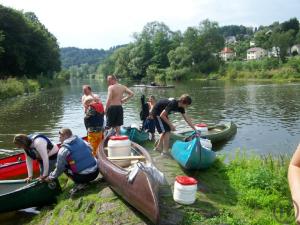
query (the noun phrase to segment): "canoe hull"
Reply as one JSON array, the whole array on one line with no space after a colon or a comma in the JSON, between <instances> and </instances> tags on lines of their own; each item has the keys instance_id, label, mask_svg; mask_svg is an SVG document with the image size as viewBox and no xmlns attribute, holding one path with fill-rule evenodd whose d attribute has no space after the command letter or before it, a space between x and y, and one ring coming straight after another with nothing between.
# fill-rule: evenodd
<instances>
[{"instance_id":1,"label":"canoe hull","mask_svg":"<svg viewBox=\"0 0 300 225\"><path fill-rule=\"evenodd\" d=\"M122 127L120 132L123 136L124 135L128 136L131 141L138 143L142 143L149 140L149 134L147 132L141 131L136 128L124 128Z\"/></svg>"},{"instance_id":2,"label":"canoe hull","mask_svg":"<svg viewBox=\"0 0 300 225\"><path fill-rule=\"evenodd\" d=\"M193 140L188 142L178 141L175 142L172 147L171 154L176 161L183 167L186 169L190 170L205 169L211 166L214 162L216 158L216 155L214 151L202 147L198 138L193 139Z\"/></svg>"},{"instance_id":3,"label":"canoe hull","mask_svg":"<svg viewBox=\"0 0 300 225\"><path fill-rule=\"evenodd\" d=\"M151 177L146 173L140 170L138 172L132 183L129 183L127 178L128 172L124 169L116 165L109 160L108 160L104 151L105 140L103 144L100 148L98 155L99 168L101 173L112 189L131 205L147 217L151 221L155 224L157 224L159 220L158 190L159 184L153 181L152 177ZM151 161L150 155L140 146L132 142L132 147L137 148L142 152L146 159Z\"/></svg>"},{"instance_id":4,"label":"canoe hull","mask_svg":"<svg viewBox=\"0 0 300 225\"><path fill-rule=\"evenodd\" d=\"M36 206L42 206L54 202L56 199L56 197L61 191L60 185L57 181L53 183L42 183L38 181L33 182L28 184L23 180L8 180L10 181L4 180L6 181L0 181L0 212L7 212L26 208Z\"/></svg>"},{"instance_id":5,"label":"canoe hull","mask_svg":"<svg viewBox=\"0 0 300 225\"><path fill-rule=\"evenodd\" d=\"M211 126L208 127L208 133L201 133L201 137L209 139L213 144L224 141L229 140L237 131L237 126L232 122L228 124L223 124L219 125ZM183 141L186 137L190 136L193 132L193 130L187 130L189 131L185 131L176 133L171 133L171 143L173 143L177 140L181 140Z\"/></svg>"},{"instance_id":6,"label":"canoe hull","mask_svg":"<svg viewBox=\"0 0 300 225\"><path fill-rule=\"evenodd\" d=\"M6 157L0 159L0 180L6 180L10 179L23 178L27 177L26 157L24 153L20 153L15 155ZM35 159L33 162L33 168L34 174L38 174L39 172L39 164Z\"/></svg>"}]
</instances>

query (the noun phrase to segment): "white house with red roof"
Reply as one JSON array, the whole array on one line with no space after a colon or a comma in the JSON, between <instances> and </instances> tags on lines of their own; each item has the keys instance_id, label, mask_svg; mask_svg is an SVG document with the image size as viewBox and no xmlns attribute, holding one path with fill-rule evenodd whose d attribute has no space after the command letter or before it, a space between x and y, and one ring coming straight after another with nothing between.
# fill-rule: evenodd
<instances>
[{"instance_id":1,"label":"white house with red roof","mask_svg":"<svg viewBox=\"0 0 300 225\"><path fill-rule=\"evenodd\" d=\"M219 54L221 59L225 61L227 61L233 59L236 55L236 53L231 49L227 47L225 47Z\"/></svg>"}]
</instances>

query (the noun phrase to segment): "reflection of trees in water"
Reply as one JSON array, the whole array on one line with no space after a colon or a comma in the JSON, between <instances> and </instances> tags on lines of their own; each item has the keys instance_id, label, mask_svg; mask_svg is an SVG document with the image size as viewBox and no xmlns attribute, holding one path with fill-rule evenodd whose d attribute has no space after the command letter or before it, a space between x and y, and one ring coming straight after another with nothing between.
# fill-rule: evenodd
<instances>
[{"instance_id":1,"label":"reflection of trees in water","mask_svg":"<svg viewBox=\"0 0 300 225\"><path fill-rule=\"evenodd\" d=\"M62 103L63 99L62 91L60 89L52 90L31 95L8 99L0 103L0 109L1 107L0 116L0 148L9 148L13 147L12 142L13 136L9 134L24 133L41 132L47 134L55 124L62 115L63 111Z\"/></svg>"}]
</instances>

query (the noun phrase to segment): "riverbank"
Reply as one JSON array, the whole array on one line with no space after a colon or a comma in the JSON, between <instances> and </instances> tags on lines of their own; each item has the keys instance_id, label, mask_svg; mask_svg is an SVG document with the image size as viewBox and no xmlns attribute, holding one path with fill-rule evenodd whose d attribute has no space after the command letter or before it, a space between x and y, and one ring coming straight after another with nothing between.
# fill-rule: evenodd
<instances>
[{"instance_id":1,"label":"riverbank","mask_svg":"<svg viewBox=\"0 0 300 225\"><path fill-rule=\"evenodd\" d=\"M37 92L43 88L49 88L57 86L61 84L64 84L69 82L69 77L70 79L69 73L65 71L61 71L60 73L55 74L53 78L49 78L41 76L40 76L35 79L31 79L25 78L21 79L13 78L9 78L4 80L0 80L0 99L3 99L17 96L30 93L34 93Z\"/></svg>"},{"instance_id":2,"label":"riverbank","mask_svg":"<svg viewBox=\"0 0 300 225\"><path fill-rule=\"evenodd\" d=\"M276 210L286 209L292 212L292 206L286 176L289 159L285 156L271 157L261 157L253 155L249 158L238 152L234 158L226 165L220 157L214 165L210 169L203 171L183 171L181 167L172 159L163 159L154 152L151 152L155 163L160 170L164 172L170 185L161 188L160 197L160 201L162 224L181 224L185 225L198 224L259 224L263 225L268 224L280 224L293 221L293 215L281 222L279 215L274 214L274 207L277 206ZM57 206L43 208L40 214L33 219L29 224L75 224L149 224L148 220L122 200L113 192L104 181L98 181L93 184L83 193L79 194L73 199L69 199L68 192L73 185L71 181L67 182L64 177L61 181L64 191L59 198ZM171 189L173 188L174 181L176 175L188 175L196 178L199 182L196 202L188 206L179 205L173 201Z\"/></svg>"}]
</instances>

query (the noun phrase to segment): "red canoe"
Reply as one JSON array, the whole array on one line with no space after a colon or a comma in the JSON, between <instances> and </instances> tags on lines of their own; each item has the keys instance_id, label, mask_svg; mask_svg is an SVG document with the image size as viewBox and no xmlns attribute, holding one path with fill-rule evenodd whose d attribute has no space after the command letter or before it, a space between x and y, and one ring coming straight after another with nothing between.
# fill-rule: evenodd
<instances>
[{"instance_id":1,"label":"red canoe","mask_svg":"<svg viewBox=\"0 0 300 225\"><path fill-rule=\"evenodd\" d=\"M26 157L24 153L20 153L15 155L6 157L0 159L0 180L14 179L19 178L23 178L27 177ZM33 162L33 168L34 174L38 174L39 172L39 167L38 163L35 159Z\"/></svg>"}]
</instances>

